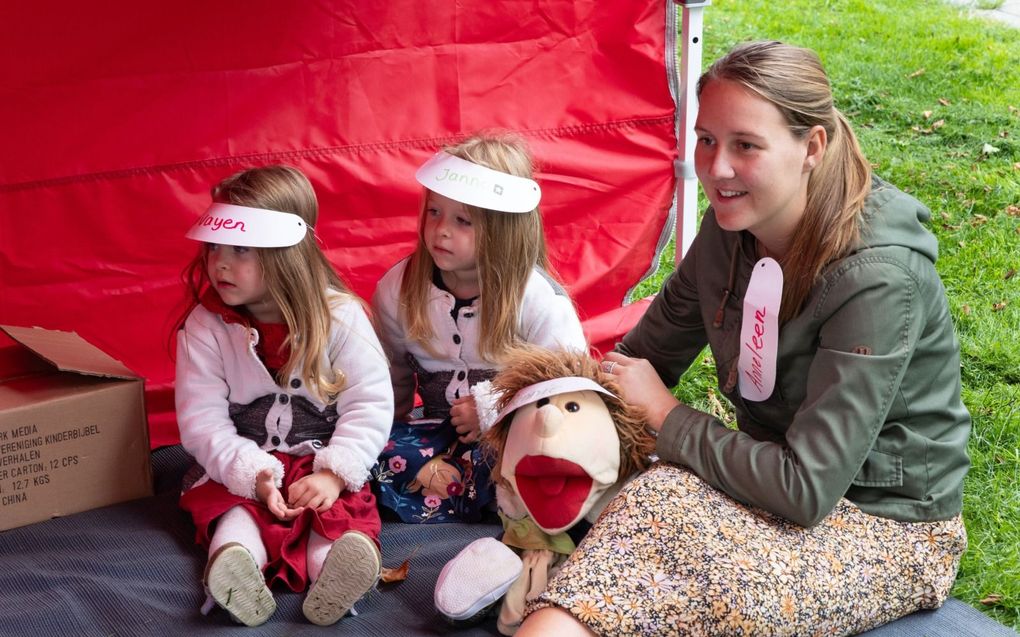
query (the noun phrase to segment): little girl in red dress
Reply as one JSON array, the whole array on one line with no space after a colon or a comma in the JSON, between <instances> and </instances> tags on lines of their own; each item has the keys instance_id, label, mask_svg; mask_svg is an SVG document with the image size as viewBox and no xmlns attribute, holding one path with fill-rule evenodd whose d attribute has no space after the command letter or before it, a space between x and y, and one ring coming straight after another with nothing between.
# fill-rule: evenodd
<instances>
[{"instance_id":1,"label":"little girl in red dress","mask_svg":"<svg viewBox=\"0 0 1020 637\"><path fill-rule=\"evenodd\" d=\"M386 359L361 302L343 284L316 243L313 228L318 214L314 190L303 174L291 167L272 166L247 170L227 178L213 189L213 204L186 236L204 243L185 273L192 303L177 333L176 408L182 444L198 463L186 479L180 505L194 516L198 541L210 550L204 581L210 599L247 626L264 623L277 607L269 587L279 581L296 592L309 588L302 610L311 623L334 624L377 582L381 566L378 543L381 521L368 482L370 470L387 440L393 416L393 399Z\"/></svg>"}]
</instances>

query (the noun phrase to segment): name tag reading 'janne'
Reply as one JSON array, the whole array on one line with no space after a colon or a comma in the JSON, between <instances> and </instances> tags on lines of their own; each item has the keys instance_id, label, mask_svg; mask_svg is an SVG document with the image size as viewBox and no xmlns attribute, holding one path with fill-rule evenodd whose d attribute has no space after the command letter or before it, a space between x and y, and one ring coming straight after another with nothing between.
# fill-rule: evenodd
<instances>
[{"instance_id":1,"label":"name tag reading 'janne'","mask_svg":"<svg viewBox=\"0 0 1020 637\"><path fill-rule=\"evenodd\" d=\"M783 276L781 267L774 259L767 257L755 263L743 303L743 316L741 332L741 349L738 363L740 394L747 400L758 402L766 400L774 391L778 345L778 318L783 286Z\"/></svg>"}]
</instances>

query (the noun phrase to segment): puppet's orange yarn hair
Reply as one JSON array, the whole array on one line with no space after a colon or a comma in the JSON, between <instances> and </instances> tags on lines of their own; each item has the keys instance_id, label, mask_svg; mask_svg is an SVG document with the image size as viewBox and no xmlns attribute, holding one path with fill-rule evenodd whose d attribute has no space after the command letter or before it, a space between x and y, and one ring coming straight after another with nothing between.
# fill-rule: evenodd
<instances>
[{"instance_id":1,"label":"puppet's orange yarn hair","mask_svg":"<svg viewBox=\"0 0 1020 637\"><path fill-rule=\"evenodd\" d=\"M655 439L647 429L645 411L618 398L620 391L618 385L603 372L599 363L587 354L568 351L553 351L531 346L516 348L507 354L503 368L492 380L492 389L500 394L496 408L501 411L522 388L541 382L569 376L589 378L615 395L598 394L605 404L616 426L620 442L620 478L648 468L655 445ZM494 424L482 437L482 443L494 459L491 475L494 481L508 486L501 476L500 465L513 414Z\"/></svg>"}]
</instances>

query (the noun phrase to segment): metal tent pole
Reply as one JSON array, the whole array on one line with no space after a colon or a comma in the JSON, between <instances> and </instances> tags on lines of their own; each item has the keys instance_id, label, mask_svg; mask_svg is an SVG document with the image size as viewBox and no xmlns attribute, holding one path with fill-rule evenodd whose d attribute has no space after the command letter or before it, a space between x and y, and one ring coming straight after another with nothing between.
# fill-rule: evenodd
<instances>
[{"instance_id":1,"label":"metal tent pole","mask_svg":"<svg viewBox=\"0 0 1020 637\"><path fill-rule=\"evenodd\" d=\"M677 217L676 263L678 264L687 251L696 233L697 203L698 184L694 168L694 150L697 138L693 131L698 109L694 87L701 72L702 54L703 11L705 7L711 4L710 0L694 1L674 0L681 7L682 17L680 44L680 80L678 142L679 158L676 163L677 193L680 213Z\"/></svg>"}]
</instances>

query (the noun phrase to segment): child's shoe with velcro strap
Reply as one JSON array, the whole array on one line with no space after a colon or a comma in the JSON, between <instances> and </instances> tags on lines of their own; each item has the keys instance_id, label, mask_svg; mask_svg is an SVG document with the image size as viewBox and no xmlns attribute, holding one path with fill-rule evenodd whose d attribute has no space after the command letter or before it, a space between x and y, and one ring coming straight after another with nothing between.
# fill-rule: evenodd
<instances>
[{"instance_id":1,"label":"child's shoe with velcro strap","mask_svg":"<svg viewBox=\"0 0 1020 637\"><path fill-rule=\"evenodd\" d=\"M263 624L276 611L276 603L260 569L249 551L241 544L232 542L221 546L210 558L203 578L207 592L218 605L228 611L235 621L251 627Z\"/></svg>"},{"instance_id":2,"label":"child's shoe with velcro strap","mask_svg":"<svg viewBox=\"0 0 1020 637\"><path fill-rule=\"evenodd\" d=\"M312 623L325 626L333 624L343 617L364 594L374 587L380 576L381 568L381 558L375 542L366 535L357 531L348 531L334 542L325 560L319 576L309 589L302 607L305 617Z\"/></svg>"}]
</instances>

